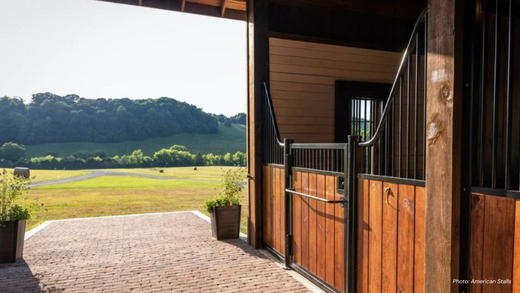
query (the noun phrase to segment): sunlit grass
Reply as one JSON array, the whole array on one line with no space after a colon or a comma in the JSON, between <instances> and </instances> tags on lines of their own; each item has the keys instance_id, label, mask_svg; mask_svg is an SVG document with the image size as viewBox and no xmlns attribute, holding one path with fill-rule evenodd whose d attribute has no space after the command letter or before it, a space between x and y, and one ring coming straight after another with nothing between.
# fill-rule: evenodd
<instances>
[{"instance_id":1,"label":"sunlit grass","mask_svg":"<svg viewBox=\"0 0 520 293\"><path fill-rule=\"evenodd\" d=\"M78 170L80 171L74 170L73 171L67 170L31 170L31 182L37 182L53 180L60 179L75 177L88 174L92 172L91 171L83 170Z\"/></svg>"},{"instance_id":2,"label":"sunlit grass","mask_svg":"<svg viewBox=\"0 0 520 293\"><path fill-rule=\"evenodd\" d=\"M209 216L203 205L205 200L216 195L220 185L216 182L207 182L164 180L122 176L107 176L63 184L48 185L30 189L29 198L38 198L39 202L43 203L46 210L37 213L34 219L28 222L28 229L33 228L46 220L104 216L178 211L189 210L198 210ZM241 227L242 233L247 231L247 198L244 192L243 201Z\"/></svg>"},{"instance_id":3,"label":"sunlit grass","mask_svg":"<svg viewBox=\"0 0 520 293\"><path fill-rule=\"evenodd\" d=\"M198 170L194 170L195 167L184 167L162 168L159 167L155 168L148 168L126 169L109 169L112 171L131 173L147 174L152 175L175 178L198 179L220 180L222 177L222 173L230 169L236 169L239 167L227 166L205 166L203 167L196 167ZM163 169L163 173L159 172Z\"/></svg>"}]
</instances>

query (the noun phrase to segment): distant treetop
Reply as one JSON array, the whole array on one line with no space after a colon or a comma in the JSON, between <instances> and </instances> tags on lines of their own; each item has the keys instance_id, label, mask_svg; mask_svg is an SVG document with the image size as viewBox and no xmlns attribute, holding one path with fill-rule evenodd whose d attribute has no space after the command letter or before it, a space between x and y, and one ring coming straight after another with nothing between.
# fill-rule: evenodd
<instances>
[{"instance_id":1,"label":"distant treetop","mask_svg":"<svg viewBox=\"0 0 520 293\"><path fill-rule=\"evenodd\" d=\"M13 142L31 145L35 144L57 142L120 142L126 140L143 140L148 138L168 136L178 133L218 133L218 121L214 115L206 113L196 106L170 98L147 99L133 100L127 98L117 99L88 99L75 95L61 96L49 93L34 94L30 103L25 105L21 98L0 97L0 145L6 142Z\"/></svg>"}]
</instances>

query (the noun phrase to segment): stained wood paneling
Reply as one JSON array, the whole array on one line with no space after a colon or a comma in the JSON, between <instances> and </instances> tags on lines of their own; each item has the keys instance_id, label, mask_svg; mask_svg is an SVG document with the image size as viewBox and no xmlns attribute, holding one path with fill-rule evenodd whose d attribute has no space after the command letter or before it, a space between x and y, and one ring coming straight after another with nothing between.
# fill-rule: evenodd
<instances>
[{"instance_id":1,"label":"stained wood paneling","mask_svg":"<svg viewBox=\"0 0 520 293\"><path fill-rule=\"evenodd\" d=\"M425 276L424 272L425 256L424 246L425 242L425 232L426 228L425 223L425 187L416 187L415 192L415 232L414 255L414 293L421 293L425 292L424 283L425 285Z\"/></svg>"},{"instance_id":2,"label":"stained wood paneling","mask_svg":"<svg viewBox=\"0 0 520 293\"><path fill-rule=\"evenodd\" d=\"M472 195L470 237L470 280L488 280L492 282L488 283L470 283L470 292L475 293L502 292L506 293L515 292L520 292L519 283L519 271L520 267L518 253L520 246L519 232L520 224L520 201L510 198L474 193ZM509 282L500 284L498 280L509 280Z\"/></svg>"},{"instance_id":3,"label":"stained wood paneling","mask_svg":"<svg viewBox=\"0 0 520 293\"><path fill-rule=\"evenodd\" d=\"M316 255L317 253L317 275L320 279L325 280L326 272L326 233L325 229L326 221L326 207L324 202L317 202L317 217L316 221L317 239L316 244L321 250L317 250ZM322 198L326 198L325 189L325 175L318 174L316 180L316 196Z\"/></svg>"},{"instance_id":4,"label":"stained wood paneling","mask_svg":"<svg viewBox=\"0 0 520 293\"><path fill-rule=\"evenodd\" d=\"M344 236L344 209L338 204L326 204L313 199L305 198L294 195L293 200L293 234L294 262L341 292L345 289ZM302 172L298 171L293 173L295 189L308 194L331 200L338 200L342 195L336 192L336 177L321 174Z\"/></svg>"},{"instance_id":5,"label":"stained wood paneling","mask_svg":"<svg viewBox=\"0 0 520 293\"><path fill-rule=\"evenodd\" d=\"M396 268L397 266L397 247L398 217L399 192L396 184L383 183L383 194L382 198L383 202L382 219L382 244L384 248L384 252L382 255L382 292L396 292L397 272ZM384 191L388 187L388 192Z\"/></svg>"},{"instance_id":6,"label":"stained wood paneling","mask_svg":"<svg viewBox=\"0 0 520 293\"><path fill-rule=\"evenodd\" d=\"M365 179L358 179L358 195L357 268L357 292L424 292L424 225L425 206L424 187L420 187ZM385 188L389 190L388 195Z\"/></svg>"},{"instance_id":7,"label":"stained wood paneling","mask_svg":"<svg viewBox=\"0 0 520 293\"><path fill-rule=\"evenodd\" d=\"M401 56L399 53L314 43L274 38L270 38L269 44L270 56L270 85L276 117L292 117L278 120L281 137L294 138L296 142L334 142L334 110L335 80L344 80L389 83L393 82ZM327 122L320 124L309 124L308 118ZM313 128L305 127L297 127L309 125L322 126Z\"/></svg>"},{"instance_id":8,"label":"stained wood paneling","mask_svg":"<svg viewBox=\"0 0 520 293\"><path fill-rule=\"evenodd\" d=\"M399 206L398 223L399 227L398 232L398 248L397 285L399 292L413 292L414 256L414 236L415 228L414 224L415 216L415 186L399 185Z\"/></svg>"},{"instance_id":9,"label":"stained wood paneling","mask_svg":"<svg viewBox=\"0 0 520 293\"><path fill-rule=\"evenodd\" d=\"M263 232L263 238L264 244L274 249L278 252L283 255L285 251L285 244L284 237L285 233L284 218L285 211L284 210L284 172L281 167L267 166L263 166L263 172L264 176L263 181L263 187L264 193L262 201L263 207L263 223L264 227Z\"/></svg>"},{"instance_id":10,"label":"stained wood paneling","mask_svg":"<svg viewBox=\"0 0 520 293\"><path fill-rule=\"evenodd\" d=\"M365 293L369 292L368 287L368 256L369 252L368 247L369 231L369 215L368 211L369 203L369 180L358 179L358 204L357 241L357 266L358 270L357 277L357 291L360 293Z\"/></svg>"}]
</instances>

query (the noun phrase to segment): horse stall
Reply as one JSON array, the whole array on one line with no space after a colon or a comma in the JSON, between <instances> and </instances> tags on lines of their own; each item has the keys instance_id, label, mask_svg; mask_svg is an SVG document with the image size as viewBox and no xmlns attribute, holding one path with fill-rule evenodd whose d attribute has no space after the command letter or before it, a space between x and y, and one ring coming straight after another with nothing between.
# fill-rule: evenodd
<instances>
[{"instance_id":1,"label":"horse stall","mask_svg":"<svg viewBox=\"0 0 520 293\"><path fill-rule=\"evenodd\" d=\"M253 246L267 249L290 269L295 270L328 292L520 292L520 209L520 102L519 57L520 27L516 20L520 14L519 0L492 0L370 1L301 1L255 0L248 3L250 84L248 142L251 205L249 241Z\"/></svg>"}]
</instances>

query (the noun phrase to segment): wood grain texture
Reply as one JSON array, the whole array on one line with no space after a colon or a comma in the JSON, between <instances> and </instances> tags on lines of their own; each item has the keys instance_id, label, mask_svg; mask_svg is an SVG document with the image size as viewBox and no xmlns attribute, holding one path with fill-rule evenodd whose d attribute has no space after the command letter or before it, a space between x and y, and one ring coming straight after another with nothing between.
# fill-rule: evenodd
<instances>
[{"instance_id":1,"label":"wood grain texture","mask_svg":"<svg viewBox=\"0 0 520 293\"><path fill-rule=\"evenodd\" d=\"M326 255L327 251L325 243L326 243L326 233L325 229L326 221L326 204L323 202L317 202L317 219L316 223L317 237L317 243L316 241L317 249L317 275L320 279L325 280L326 272ZM316 179L316 196L322 198L326 198L325 189L325 175L318 174Z\"/></svg>"},{"instance_id":2,"label":"wood grain texture","mask_svg":"<svg viewBox=\"0 0 520 293\"><path fill-rule=\"evenodd\" d=\"M263 242L262 237L262 173L261 150L262 133L261 129L262 105L262 94L260 82L268 80L269 71L268 67L269 61L268 13L267 0L253 0L247 2L247 27L248 67L247 131L247 157L248 179L249 214L248 225L248 243L255 248L260 248Z\"/></svg>"},{"instance_id":3,"label":"wood grain texture","mask_svg":"<svg viewBox=\"0 0 520 293\"><path fill-rule=\"evenodd\" d=\"M301 245L302 249L301 258L301 266L308 268L309 266L309 199L305 197L302 197L302 217L301 221L302 229L301 235L302 241L301 239L302 244ZM302 192L308 194L309 190L309 173L302 173L302 182L301 184Z\"/></svg>"},{"instance_id":4,"label":"wood grain texture","mask_svg":"<svg viewBox=\"0 0 520 293\"><path fill-rule=\"evenodd\" d=\"M515 200L511 198L504 198L487 195L486 200L483 252L482 267L483 278L489 280L512 280L513 262L514 229L515 227ZM512 288L511 284L486 284L482 286L482 293L503 292L511 292Z\"/></svg>"},{"instance_id":5,"label":"wood grain texture","mask_svg":"<svg viewBox=\"0 0 520 293\"><path fill-rule=\"evenodd\" d=\"M369 227L370 231L369 236L369 257L368 261L369 273L368 271L369 279L369 292L373 293L382 292L382 217L382 196L383 198L382 182L371 180L370 183Z\"/></svg>"},{"instance_id":6,"label":"wood grain texture","mask_svg":"<svg viewBox=\"0 0 520 293\"><path fill-rule=\"evenodd\" d=\"M280 252L279 247L279 220L280 215L278 195L279 184L278 175L277 177L278 168L273 168L271 173L272 191L272 196L273 202L272 206L273 212L273 247L276 251Z\"/></svg>"},{"instance_id":7,"label":"wood grain texture","mask_svg":"<svg viewBox=\"0 0 520 293\"><path fill-rule=\"evenodd\" d=\"M483 268L482 266L483 258L484 226L485 222L485 196L482 194L472 194L471 199L470 244L469 276L470 279L483 280ZM473 283L474 284L469 284L470 292L475 293L482 293L482 285Z\"/></svg>"},{"instance_id":8,"label":"wood grain texture","mask_svg":"<svg viewBox=\"0 0 520 293\"><path fill-rule=\"evenodd\" d=\"M335 264L334 268L335 272L335 278L334 287L340 291L344 291L345 285L345 243L344 244L345 236L344 232L345 226L345 209L338 204L334 204L335 214ZM334 187L335 196L334 197L335 200L339 200L343 195L336 192L336 186L338 186L336 181L338 177L327 176L327 184L332 184Z\"/></svg>"},{"instance_id":9,"label":"wood grain texture","mask_svg":"<svg viewBox=\"0 0 520 293\"><path fill-rule=\"evenodd\" d=\"M398 216L399 192L398 184L383 183L383 196L381 197L382 203L382 245L383 249L382 258L382 292L396 292L397 284L397 250ZM386 190L388 187L388 193Z\"/></svg>"},{"instance_id":10,"label":"wood grain texture","mask_svg":"<svg viewBox=\"0 0 520 293\"><path fill-rule=\"evenodd\" d=\"M399 185L399 208L398 223L399 227L398 232L398 244L397 283L398 292L413 292L414 288L413 278L414 272L414 244L415 222L415 186Z\"/></svg>"},{"instance_id":11,"label":"wood grain texture","mask_svg":"<svg viewBox=\"0 0 520 293\"><path fill-rule=\"evenodd\" d=\"M309 199L309 262L308 267L309 271L316 275L317 275L317 240L316 221L317 223L317 202L313 199ZM309 176L309 193L307 193L311 195L316 196L316 190L317 178L315 173L311 173Z\"/></svg>"},{"instance_id":12,"label":"wood grain texture","mask_svg":"<svg viewBox=\"0 0 520 293\"><path fill-rule=\"evenodd\" d=\"M299 121L279 119L279 125L281 136L294 138L296 142L334 142L334 130L333 119L324 124L310 124L306 122L307 118L323 120L334 117L334 106L335 80L347 80L392 83L400 60L400 54L389 52L323 44L275 38L270 38L270 62L269 66L271 91L276 117L291 117Z\"/></svg>"},{"instance_id":13,"label":"wood grain texture","mask_svg":"<svg viewBox=\"0 0 520 293\"><path fill-rule=\"evenodd\" d=\"M326 248L326 276L325 278L326 282L333 285L335 282L335 257L333 252L335 252L335 210L334 205L326 204L326 240L325 244ZM334 200L335 196L335 188L334 183L330 176L326 176L325 183L326 198L329 200Z\"/></svg>"},{"instance_id":14,"label":"wood grain texture","mask_svg":"<svg viewBox=\"0 0 520 293\"><path fill-rule=\"evenodd\" d=\"M263 233L263 239L264 243L273 248L272 237L271 238L272 231L272 203L271 197L272 199L271 188L271 178L270 174L272 167L268 166L263 166L263 180L264 184L263 188L264 192L263 201L263 228L264 226Z\"/></svg>"},{"instance_id":15,"label":"wood grain texture","mask_svg":"<svg viewBox=\"0 0 520 293\"><path fill-rule=\"evenodd\" d=\"M368 251L369 234L370 230L369 225L369 180L365 179L358 179L358 200L357 239L357 293L368 293L368 257L369 249Z\"/></svg>"},{"instance_id":16,"label":"wood grain texture","mask_svg":"<svg viewBox=\"0 0 520 293\"><path fill-rule=\"evenodd\" d=\"M301 197L297 196L293 196L293 257L293 261L296 263L301 264L301 239L302 231L301 233L302 221L302 202ZM302 179L302 172L294 172L293 178L293 182L295 190L302 193L301 183Z\"/></svg>"},{"instance_id":17,"label":"wood grain texture","mask_svg":"<svg viewBox=\"0 0 520 293\"><path fill-rule=\"evenodd\" d=\"M515 232L514 241L513 264L513 270L512 291L514 293L520 293L520 200L515 200Z\"/></svg>"},{"instance_id":18,"label":"wood grain texture","mask_svg":"<svg viewBox=\"0 0 520 293\"><path fill-rule=\"evenodd\" d=\"M455 39L463 36L463 29L459 27L461 33L455 34L455 14L461 11L454 6L463 1L447 0L429 0L428 25L427 96L428 100L427 115L426 180L427 184L426 188L425 245L425 277L425 291L429 293L442 293L449 292L453 289L452 278L458 278L458 257L453 255L458 253L458 244L454 236L458 231L460 204L461 145L462 109L462 95L459 91L462 87L461 83L462 75L455 75Z\"/></svg>"},{"instance_id":19,"label":"wood grain texture","mask_svg":"<svg viewBox=\"0 0 520 293\"><path fill-rule=\"evenodd\" d=\"M425 223L425 187L415 187L415 222L414 257L414 293L425 293L424 283L425 285L425 275L424 271L425 257L424 247L425 239L425 232L426 228Z\"/></svg>"}]
</instances>

